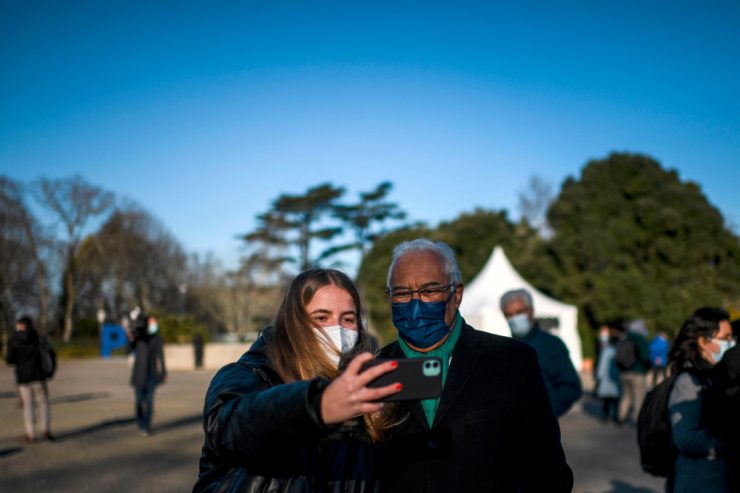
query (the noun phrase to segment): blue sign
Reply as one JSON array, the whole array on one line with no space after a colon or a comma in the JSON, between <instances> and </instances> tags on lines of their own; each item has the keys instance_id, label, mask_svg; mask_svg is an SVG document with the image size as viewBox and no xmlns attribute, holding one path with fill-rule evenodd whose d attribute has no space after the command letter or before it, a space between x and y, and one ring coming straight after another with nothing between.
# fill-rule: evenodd
<instances>
[{"instance_id":1,"label":"blue sign","mask_svg":"<svg viewBox=\"0 0 740 493\"><path fill-rule=\"evenodd\" d=\"M113 350L123 347L128 343L127 333L122 326L109 323L105 323L102 328L100 339L101 351L101 356L108 359L111 355Z\"/></svg>"}]
</instances>

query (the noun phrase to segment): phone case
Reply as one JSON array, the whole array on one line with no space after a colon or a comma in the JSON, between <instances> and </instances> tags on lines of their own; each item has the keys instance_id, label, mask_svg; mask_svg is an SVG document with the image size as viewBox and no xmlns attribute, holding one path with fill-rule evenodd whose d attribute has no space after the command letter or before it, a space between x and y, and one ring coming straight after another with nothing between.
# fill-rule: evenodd
<instances>
[{"instance_id":1,"label":"phone case","mask_svg":"<svg viewBox=\"0 0 740 493\"><path fill-rule=\"evenodd\" d=\"M442 392L442 364L440 359L436 357L425 357L423 358L408 358L392 359L398 362L398 366L395 370L382 375L370 383L367 387L383 387L398 382L403 385L402 391L382 399L384 401L394 401L437 398ZM388 359L375 359L362 366L363 370L390 360Z\"/></svg>"}]
</instances>

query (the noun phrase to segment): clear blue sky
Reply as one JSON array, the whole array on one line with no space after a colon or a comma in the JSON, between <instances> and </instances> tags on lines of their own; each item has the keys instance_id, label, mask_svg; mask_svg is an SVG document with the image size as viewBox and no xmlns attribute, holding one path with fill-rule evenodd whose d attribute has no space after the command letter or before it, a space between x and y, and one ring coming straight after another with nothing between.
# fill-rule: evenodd
<instances>
[{"instance_id":1,"label":"clear blue sky","mask_svg":"<svg viewBox=\"0 0 740 493\"><path fill-rule=\"evenodd\" d=\"M389 179L396 185L392 197L415 219L434 224L478 207L508 209L516 218L517 195L536 174L558 187L567 176L578 175L586 161L617 151L643 152L701 185L709 200L736 226L740 218L740 1L507 2L499 7L491 2L155 2L1 2L0 12L0 172L21 181L81 174L89 181L133 199L156 215L189 251L212 251L231 263L238 257L235 235L255 227L254 217L281 193L299 193L326 180L346 187L351 195Z\"/></svg>"}]
</instances>

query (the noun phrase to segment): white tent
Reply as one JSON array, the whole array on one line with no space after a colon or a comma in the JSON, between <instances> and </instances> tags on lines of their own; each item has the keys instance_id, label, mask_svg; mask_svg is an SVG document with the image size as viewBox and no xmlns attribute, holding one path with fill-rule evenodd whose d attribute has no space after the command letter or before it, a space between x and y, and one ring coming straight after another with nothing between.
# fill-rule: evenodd
<instances>
[{"instance_id":1,"label":"white tent","mask_svg":"<svg viewBox=\"0 0 740 493\"><path fill-rule=\"evenodd\" d=\"M507 291L514 289L525 289L532 295L536 319L557 319L557 327L550 331L563 340L569 351L574 367L580 371L582 363L582 350L577 328L577 308L549 297L532 287L513 267L500 246L496 246L483 269L473 281L465 286L460 311L467 323L480 330L506 336L511 336L508 325L499 307L500 297Z\"/></svg>"}]
</instances>

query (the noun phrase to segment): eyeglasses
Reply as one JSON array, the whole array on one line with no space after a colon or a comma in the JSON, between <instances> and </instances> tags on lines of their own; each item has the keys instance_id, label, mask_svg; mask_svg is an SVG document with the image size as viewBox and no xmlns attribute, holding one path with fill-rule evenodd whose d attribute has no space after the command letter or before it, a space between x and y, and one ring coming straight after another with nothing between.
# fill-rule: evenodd
<instances>
[{"instance_id":1,"label":"eyeglasses","mask_svg":"<svg viewBox=\"0 0 740 493\"><path fill-rule=\"evenodd\" d=\"M442 301L446 290L455 285L455 283L451 283L446 285L436 285L423 287L417 290L401 289L390 290L386 289L386 293L389 299L392 303L405 303L411 301L414 293L417 293L420 299L425 302L435 302Z\"/></svg>"}]
</instances>

